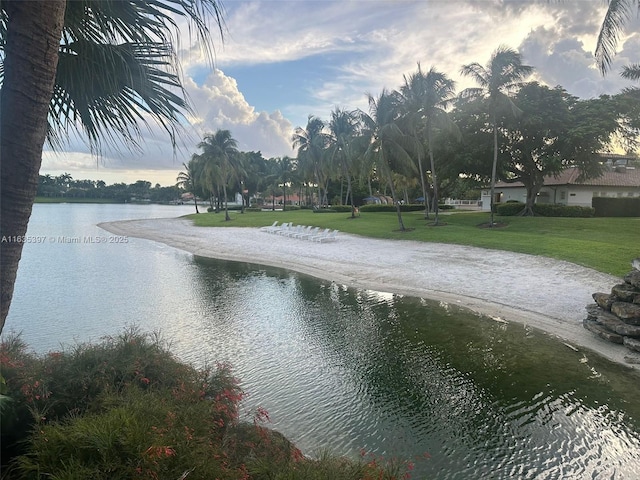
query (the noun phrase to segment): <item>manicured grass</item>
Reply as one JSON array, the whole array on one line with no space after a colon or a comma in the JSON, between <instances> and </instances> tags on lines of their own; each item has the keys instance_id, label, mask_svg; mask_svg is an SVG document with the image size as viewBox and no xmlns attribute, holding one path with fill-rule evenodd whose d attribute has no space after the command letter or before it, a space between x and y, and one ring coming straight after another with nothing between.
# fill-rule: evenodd
<instances>
[{"instance_id":1,"label":"manicured grass","mask_svg":"<svg viewBox=\"0 0 640 480\"><path fill-rule=\"evenodd\" d=\"M198 226L217 227L259 227L271 224L275 221L337 229L344 232L377 238L458 244L538 255L567 261L620 277L631 270L630 261L640 255L640 218L561 218L539 217L496 217L497 221L507 225L500 228L478 228L479 224L488 222L488 214L472 212L442 214L440 218L447 225L435 227L429 225L432 220L425 221L422 212L403 213L403 218L407 232L398 231L399 225L395 213L361 213L360 217L351 220L349 213L313 213L307 209L281 212L230 212L231 221L225 222L223 213L217 214L211 213L187 216Z\"/></svg>"}]
</instances>

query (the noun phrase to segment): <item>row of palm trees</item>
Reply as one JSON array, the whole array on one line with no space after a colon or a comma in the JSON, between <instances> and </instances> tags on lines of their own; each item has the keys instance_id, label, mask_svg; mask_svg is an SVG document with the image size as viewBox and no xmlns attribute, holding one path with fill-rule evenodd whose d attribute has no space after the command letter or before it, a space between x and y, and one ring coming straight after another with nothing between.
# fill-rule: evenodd
<instances>
[{"instance_id":1,"label":"row of palm trees","mask_svg":"<svg viewBox=\"0 0 640 480\"><path fill-rule=\"evenodd\" d=\"M454 101L485 98L494 140L494 150L491 180L493 203L498 157L498 112L508 106L515 115L519 111L510 98L511 94L533 69L523 64L520 54L511 48L501 46L492 55L486 67L476 63L463 66L461 72L475 80L480 87L464 90L459 97L455 93L455 82L434 67L425 72L418 63L418 71L404 78L404 83L398 90L390 91L385 89L377 96L368 95L368 112L347 110L335 108L327 125L315 116L310 116L306 128L297 127L293 137L293 144L297 151L298 166L312 174L319 191L318 198L322 198L321 190L336 171L347 180L347 187L350 191L352 180L358 176L369 178L372 174L386 183L396 206L400 230L405 230L395 186L397 176L412 177L419 176L425 204L425 219L431 209L434 213L434 224L438 225L438 179L435 156L436 132L449 131L458 136L457 128L447 112ZM422 160L429 157L429 169L425 168ZM431 193L427 186L427 173L430 177ZM494 225L492 208L490 225ZM430 193L433 200L429 206Z\"/></svg>"}]
</instances>

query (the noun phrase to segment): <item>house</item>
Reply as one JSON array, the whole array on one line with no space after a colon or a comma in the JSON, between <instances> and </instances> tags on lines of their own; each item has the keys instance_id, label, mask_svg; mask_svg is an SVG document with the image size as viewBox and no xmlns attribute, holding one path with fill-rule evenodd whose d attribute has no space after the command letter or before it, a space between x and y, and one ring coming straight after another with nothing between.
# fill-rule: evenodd
<instances>
[{"instance_id":1,"label":"house","mask_svg":"<svg viewBox=\"0 0 640 480\"><path fill-rule=\"evenodd\" d=\"M565 169L557 177L551 176L545 178L544 185L537 196L536 203L591 207L593 197L640 197L640 167L634 165L635 157L624 155L602 154L604 167L602 175L596 178L585 180L579 180L580 172L578 168L572 167ZM526 189L521 182L508 183L504 182L497 182L495 186L495 203L501 203L512 201L526 202ZM490 211L490 189L482 189L482 210Z\"/></svg>"}]
</instances>

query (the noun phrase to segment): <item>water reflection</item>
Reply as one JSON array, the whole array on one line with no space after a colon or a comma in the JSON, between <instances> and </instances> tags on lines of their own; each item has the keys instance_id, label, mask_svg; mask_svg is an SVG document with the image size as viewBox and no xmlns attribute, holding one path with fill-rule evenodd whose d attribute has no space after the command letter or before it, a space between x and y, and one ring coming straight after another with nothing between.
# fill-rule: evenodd
<instances>
[{"instance_id":1,"label":"water reflection","mask_svg":"<svg viewBox=\"0 0 640 480\"><path fill-rule=\"evenodd\" d=\"M236 366L250 396L249 406L263 405L271 413L275 427L291 437L308 453L326 446L339 453L356 454L360 448L390 457L419 458L427 451L432 458L417 463L417 478L424 474L438 478L579 478L614 474L631 479L640 463L640 439L635 419L640 417L636 376L625 376L625 370L600 359L589 359L531 328L495 322L457 308L423 300L351 289L274 269L256 269L249 265L197 259L202 292L208 295L209 309L202 336L219 355L222 351Z\"/></svg>"}]
</instances>

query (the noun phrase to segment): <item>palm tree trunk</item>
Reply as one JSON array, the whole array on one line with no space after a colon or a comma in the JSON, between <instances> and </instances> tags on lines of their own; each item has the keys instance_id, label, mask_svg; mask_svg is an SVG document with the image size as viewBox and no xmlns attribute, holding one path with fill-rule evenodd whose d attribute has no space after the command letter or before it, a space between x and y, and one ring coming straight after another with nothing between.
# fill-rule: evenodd
<instances>
[{"instance_id":1,"label":"palm tree trunk","mask_svg":"<svg viewBox=\"0 0 640 480\"><path fill-rule=\"evenodd\" d=\"M0 123L1 193L0 224L2 243L0 250L1 287L0 300L0 333L4 326L11 301L23 244L20 240L25 236L37 190L44 142L46 137L49 105L53 91L57 66L58 54L66 4L66 0L45 0L24 2L7 2L3 5L8 17L4 57L4 79L0 97Z\"/></svg>"},{"instance_id":2,"label":"palm tree trunk","mask_svg":"<svg viewBox=\"0 0 640 480\"><path fill-rule=\"evenodd\" d=\"M400 230L404 232L406 229L404 225L401 213L400 205L396 197L395 190L393 185L393 181L390 169L387 169L387 176L394 204L395 204Z\"/></svg>"},{"instance_id":3,"label":"palm tree trunk","mask_svg":"<svg viewBox=\"0 0 640 480\"><path fill-rule=\"evenodd\" d=\"M435 164L432 146L432 131L429 125L428 139L429 147L429 153L433 186L434 197L433 201L434 215L435 216L434 223L437 226L439 222L439 207L438 209L439 202L437 186L437 177L435 168Z\"/></svg>"},{"instance_id":4,"label":"palm tree trunk","mask_svg":"<svg viewBox=\"0 0 640 480\"><path fill-rule=\"evenodd\" d=\"M231 220L229 215L228 213L228 209L227 192L226 185L223 185L224 204L225 214L225 221L229 221Z\"/></svg>"},{"instance_id":5,"label":"palm tree trunk","mask_svg":"<svg viewBox=\"0 0 640 480\"><path fill-rule=\"evenodd\" d=\"M498 146L497 131L497 127L495 113L493 116L493 125L494 147L494 152L492 168L492 172L490 190L491 199L490 200L490 227L494 227L494 213L495 193L495 189L497 166Z\"/></svg>"},{"instance_id":6,"label":"palm tree trunk","mask_svg":"<svg viewBox=\"0 0 640 480\"><path fill-rule=\"evenodd\" d=\"M200 214L199 213L197 202L197 198L195 194L194 195L194 202L196 213L196 214Z\"/></svg>"},{"instance_id":7,"label":"palm tree trunk","mask_svg":"<svg viewBox=\"0 0 640 480\"><path fill-rule=\"evenodd\" d=\"M429 205L424 172L422 162L421 152L418 156L419 174L420 172L421 183L423 195L423 202L425 207L424 214L424 218L425 220L429 219Z\"/></svg>"}]
</instances>

